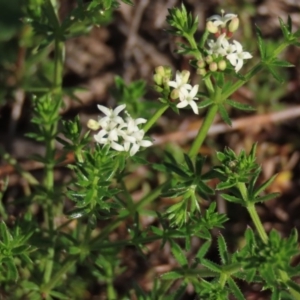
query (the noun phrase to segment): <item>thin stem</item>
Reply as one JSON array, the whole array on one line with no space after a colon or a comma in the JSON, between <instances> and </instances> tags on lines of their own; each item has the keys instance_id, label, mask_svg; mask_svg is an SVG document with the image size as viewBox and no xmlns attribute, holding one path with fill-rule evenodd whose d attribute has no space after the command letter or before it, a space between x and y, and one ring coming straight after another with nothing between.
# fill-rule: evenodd
<instances>
[{"instance_id":1,"label":"thin stem","mask_svg":"<svg viewBox=\"0 0 300 300\"><path fill-rule=\"evenodd\" d=\"M156 122L167 109L169 106L168 104L164 104L161 108L158 109L155 113L147 122L144 126L143 128L144 132L147 132Z\"/></svg>"},{"instance_id":2,"label":"thin stem","mask_svg":"<svg viewBox=\"0 0 300 300\"><path fill-rule=\"evenodd\" d=\"M198 49L197 44L194 37L195 36L185 35L186 40L187 39L194 51L195 57L198 60L203 60L202 55ZM210 95L213 95L214 91L214 88L211 81L209 77L205 77L207 78L204 78L204 82L208 90ZM204 44L205 41L203 39L202 43ZM207 39L207 36L206 37Z\"/></svg>"},{"instance_id":3,"label":"thin stem","mask_svg":"<svg viewBox=\"0 0 300 300\"><path fill-rule=\"evenodd\" d=\"M41 292L42 292L47 295L48 292L52 290L52 288L56 286L56 285L64 274L66 274L71 267L78 261L78 256L70 256L56 274L41 288Z\"/></svg>"},{"instance_id":4,"label":"thin stem","mask_svg":"<svg viewBox=\"0 0 300 300\"><path fill-rule=\"evenodd\" d=\"M52 134L57 132L57 123L45 127L46 130L52 138L46 140L46 159L48 162L45 167L45 174L44 187L48 190L49 194L45 203L44 213L44 217L51 236L52 238L54 235L54 214L53 197L49 197L53 193L54 185L54 170L55 148L55 140ZM51 20L56 30L55 34L54 49L54 70L52 86L52 93L54 101L60 101L61 92L62 88L63 67L64 51L64 44L61 40L60 33L59 34L60 26L59 21L56 10L53 4L49 0L45 2L45 6L51 17ZM44 272L44 282L47 283L51 278L53 268L53 264L55 253L55 249L53 244L52 247L48 249L48 253L47 260ZM57 109L57 114L59 113Z\"/></svg>"},{"instance_id":5,"label":"thin stem","mask_svg":"<svg viewBox=\"0 0 300 300\"><path fill-rule=\"evenodd\" d=\"M223 287L224 287L226 283L228 276L227 274L223 273L221 273L219 280L219 282L222 288Z\"/></svg>"},{"instance_id":6,"label":"thin stem","mask_svg":"<svg viewBox=\"0 0 300 300\"><path fill-rule=\"evenodd\" d=\"M257 230L260 237L264 243L267 243L268 239L268 237L263 226L259 217L256 210L254 205L248 205L247 208L248 211L255 226Z\"/></svg>"},{"instance_id":7,"label":"thin stem","mask_svg":"<svg viewBox=\"0 0 300 300\"><path fill-rule=\"evenodd\" d=\"M247 189L245 183L239 182L237 185L238 188L241 194L248 211L253 222L256 228L261 239L264 243L267 243L268 239L268 237L263 226L255 208L254 204L250 203L249 204L248 195Z\"/></svg>"},{"instance_id":8,"label":"thin stem","mask_svg":"<svg viewBox=\"0 0 300 300\"><path fill-rule=\"evenodd\" d=\"M208 131L214 120L216 114L218 110L218 106L214 104L210 107L210 108L200 129L199 130L197 135L190 149L188 154L191 158L196 156L203 142L207 135Z\"/></svg>"}]
</instances>

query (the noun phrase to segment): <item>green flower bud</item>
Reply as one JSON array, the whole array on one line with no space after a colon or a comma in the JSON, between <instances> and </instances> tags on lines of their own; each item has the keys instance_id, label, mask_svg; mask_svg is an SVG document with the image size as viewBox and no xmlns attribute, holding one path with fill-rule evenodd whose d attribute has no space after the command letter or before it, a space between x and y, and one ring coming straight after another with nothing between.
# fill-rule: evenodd
<instances>
[{"instance_id":1,"label":"green flower bud","mask_svg":"<svg viewBox=\"0 0 300 300\"><path fill-rule=\"evenodd\" d=\"M234 17L230 22L228 28L228 29L230 32L234 32L238 29L239 25L239 19L238 17Z\"/></svg>"},{"instance_id":2,"label":"green flower bud","mask_svg":"<svg viewBox=\"0 0 300 300\"><path fill-rule=\"evenodd\" d=\"M164 76L165 74L165 70L163 66L159 66L155 68L155 73L161 75L159 76Z\"/></svg>"},{"instance_id":3,"label":"green flower bud","mask_svg":"<svg viewBox=\"0 0 300 300\"><path fill-rule=\"evenodd\" d=\"M161 87L156 85L153 87L155 91L159 93L163 92L164 89Z\"/></svg>"},{"instance_id":4,"label":"green flower bud","mask_svg":"<svg viewBox=\"0 0 300 300\"><path fill-rule=\"evenodd\" d=\"M199 68L201 69L197 69L196 73L197 71L197 75L198 74L202 76L206 75L207 71L203 68Z\"/></svg>"},{"instance_id":5,"label":"green flower bud","mask_svg":"<svg viewBox=\"0 0 300 300\"><path fill-rule=\"evenodd\" d=\"M172 76L172 71L171 67L167 66L164 66L164 68L165 76L170 79Z\"/></svg>"},{"instance_id":6,"label":"green flower bud","mask_svg":"<svg viewBox=\"0 0 300 300\"><path fill-rule=\"evenodd\" d=\"M205 59L205 61L209 64L213 62L213 57L210 55L208 55Z\"/></svg>"},{"instance_id":7,"label":"green flower bud","mask_svg":"<svg viewBox=\"0 0 300 300\"><path fill-rule=\"evenodd\" d=\"M209 32L214 34L218 32L219 30L217 26L216 27L212 21L208 21L206 24L206 30Z\"/></svg>"},{"instance_id":8,"label":"green flower bud","mask_svg":"<svg viewBox=\"0 0 300 300\"><path fill-rule=\"evenodd\" d=\"M201 69L204 68L205 68L206 64L205 61L201 60L200 59L197 63L197 67Z\"/></svg>"},{"instance_id":9,"label":"green flower bud","mask_svg":"<svg viewBox=\"0 0 300 300\"><path fill-rule=\"evenodd\" d=\"M179 98L179 90L178 89L174 89L171 93L170 95L171 99L173 99L174 100Z\"/></svg>"},{"instance_id":10,"label":"green flower bud","mask_svg":"<svg viewBox=\"0 0 300 300\"><path fill-rule=\"evenodd\" d=\"M184 69L181 73L182 77L184 83L187 83L189 79L190 73L189 71L185 70Z\"/></svg>"},{"instance_id":11,"label":"green flower bud","mask_svg":"<svg viewBox=\"0 0 300 300\"><path fill-rule=\"evenodd\" d=\"M220 60L222 61L219 61L217 65L219 70L223 71L224 70L225 70L227 65L225 60Z\"/></svg>"},{"instance_id":12,"label":"green flower bud","mask_svg":"<svg viewBox=\"0 0 300 300\"><path fill-rule=\"evenodd\" d=\"M218 70L218 66L216 62L213 62L209 64L209 70L213 72L217 71Z\"/></svg>"},{"instance_id":13,"label":"green flower bud","mask_svg":"<svg viewBox=\"0 0 300 300\"><path fill-rule=\"evenodd\" d=\"M161 76L162 75L157 73L153 75L153 79L155 83L159 86L162 85L163 81L163 77Z\"/></svg>"},{"instance_id":14,"label":"green flower bud","mask_svg":"<svg viewBox=\"0 0 300 300\"><path fill-rule=\"evenodd\" d=\"M98 130L100 127L99 123L95 120L91 119L90 119L87 124L87 127L90 129L94 130Z\"/></svg>"}]
</instances>

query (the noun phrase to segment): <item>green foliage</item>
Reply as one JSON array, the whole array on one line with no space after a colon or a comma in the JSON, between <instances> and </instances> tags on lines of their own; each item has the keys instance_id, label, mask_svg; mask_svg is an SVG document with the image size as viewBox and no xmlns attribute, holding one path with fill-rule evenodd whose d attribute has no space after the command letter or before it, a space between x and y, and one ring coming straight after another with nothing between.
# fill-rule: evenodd
<instances>
[{"instance_id":1,"label":"green foliage","mask_svg":"<svg viewBox=\"0 0 300 300\"><path fill-rule=\"evenodd\" d=\"M124 297L142 300L182 300L188 285L193 288L197 298L223 300L233 297L239 300L246 299L239 287L240 279L250 283L257 282L272 293L271 299L300 299L300 286L292 279L300 274L300 269L292 259L299 254L298 235L295 229L287 239L274 230L267 235L254 206L277 197L278 193L266 193L276 176L259 183L261 168L256 161L256 143L248 154L243 150L238 154L228 148L216 155L221 164L209 169L205 159L199 152L216 114L220 115L224 122L231 126L227 106L244 111L252 111L253 107L230 99L231 95L263 69L280 82L284 79L277 69L293 65L277 57L289 45L299 46L300 29L293 33L291 17L285 23L279 19L284 41L279 44L266 42L259 28L255 28L261 60L245 74L240 74L235 64L244 65L243 59L252 58L249 52L236 53L239 48L224 49L233 32L229 31L239 20L223 15L214 19L223 22L221 29L212 22L198 40L196 33L199 21L183 6L169 9L167 20L171 33L181 37L177 54L189 55L191 68L195 69L206 89L195 93L196 98L183 97L183 88L188 95L193 88L189 80L189 71L176 71L175 80L170 83L174 74L170 66L157 66L153 78L155 83L154 90L161 94L157 102L145 100L146 84L144 80L137 80L128 84L120 77L115 78L115 89L111 92L118 104L124 104L131 116L149 118L142 131L132 125L127 137L122 130L123 122L118 129L129 144L138 139L157 122L158 118L169 108L178 113L180 108L191 106L196 113L198 108L209 108L204 121L188 153L176 155L175 151L165 153L165 160L161 163L157 157L151 171L152 158L135 156L130 158L127 152L114 150L109 146L118 139L116 123L121 122L115 112L87 126L94 130L102 130L102 138L109 140L105 146L91 145L91 132L85 132L79 117L61 122L60 113L65 95L75 98L74 92L77 88L63 88L64 46L67 39L88 33L92 26L106 25L112 21L114 10L119 7L120 0L78 0L67 16L60 21L56 0L26 0L19 6L12 2L0 4L2 33L0 39L9 43L0 47L1 59L7 54L7 64L0 73L4 88L0 97L12 96L16 89L24 90L32 101L32 132L26 135L44 145L44 154L34 155L34 159L43 165L43 172L35 177L21 167L13 157L1 149L1 156L9 163L28 181L23 198L13 200L14 205L20 205L15 224L9 223L10 210L6 210L5 194L8 187L8 178L0 182L0 211L2 218L0 225L0 261L2 270L0 274L1 294L8 299L84 299L89 288L99 284L108 300L122 299L114 285L120 275L128 278L124 264L125 251L131 249L146 261L148 256L147 244L158 242L161 248L169 247L177 266L159 277L155 274L152 289L147 293L136 282L129 282ZM218 212L215 190L225 191L221 195L225 200L239 204L247 209L257 232L249 228L244 233L245 244L232 252L226 243L227 231L215 237L216 229L224 228L228 216ZM140 166L146 167L148 193L137 201L131 194L129 170ZM24 65L15 75L11 87L5 86L6 78L12 74L10 65L16 61L17 49L21 47L27 50ZM70 156L66 180L57 183L55 168ZM206 42L212 32L216 36L227 35L216 54ZM172 203L164 207L150 204L161 197L172 199ZM145 226L142 218L146 214L157 218ZM164 183L154 187L154 171L160 173L155 175ZM213 258L210 251L217 245L219 257ZM113 233L120 225L121 234L116 237ZM57 152L55 140L64 147ZM105 123L106 118L112 121L109 126ZM127 4L132 5L133 1L123 0ZM196 240L199 248L192 247ZM216 47L222 42L216 39ZM233 54L232 61L226 57ZM130 161L135 165L128 168Z\"/></svg>"},{"instance_id":2,"label":"green foliage","mask_svg":"<svg viewBox=\"0 0 300 300\"><path fill-rule=\"evenodd\" d=\"M197 29L198 23L198 16L194 19L191 13L188 13L184 5L182 3L181 9L177 8L173 8L169 9L169 14L167 17L167 23L175 29L170 30L171 33L177 35L181 36L190 35L194 35Z\"/></svg>"},{"instance_id":3,"label":"green foliage","mask_svg":"<svg viewBox=\"0 0 300 300\"><path fill-rule=\"evenodd\" d=\"M33 233L33 230L26 232L22 231L20 227L16 226L13 233L11 233L4 222L0 222L0 261L3 272L5 272L6 276L1 275L1 281L15 281L19 278L17 262L15 258L20 258L24 265L28 264L29 266L32 262L28 255L35 249L28 243L28 241Z\"/></svg>"},{"instance_id":4,"label":"green foliage","mask_svg":"<svg viewBox=\"0 0 300 300\"><path fill-rule=\"evenodd\" d=\"M213 169L217 172L219 178L222 182L217 185L217 189L220 190L226 189L234 186L238 183L248 182L251 177L256 175L260 170L260 169L256 162L255 151L256 153L256 144L254 144L248 156L243 149L238 155L228 148L223 152L217 152L217 158L222 164Z\"/></svg>"}]
</instances>

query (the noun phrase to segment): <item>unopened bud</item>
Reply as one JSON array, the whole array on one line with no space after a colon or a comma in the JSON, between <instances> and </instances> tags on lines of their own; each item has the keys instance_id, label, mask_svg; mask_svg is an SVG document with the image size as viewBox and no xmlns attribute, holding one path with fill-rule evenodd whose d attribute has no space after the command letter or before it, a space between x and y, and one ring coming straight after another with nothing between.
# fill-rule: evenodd
<instances>
[{"instance_id":1,"label":"unopened bud","mask_svg":"<svg viewBox=\"0 0 300 300\"><path fill-rule=\"evenodd\" d=\"M99 123L95 120L91 119L90 119L87 124L87 127L90 129L94 130L98 130L100 127Z\"/></svg>"},{"instance_id":2,"label":"unopened bud","mask_svg":"<svg viewBox=\"0 0 300 300\"><path fill-rule=\"evenodd\" d=\"M238 29L239 25L239 19L238 17L234 17L230 22L228 28L228 29L230 32L234 32Z\"/></svg>"},{"instance_id":3,"label":"unopened bud","mask_svg":"<svg viewBox=\"0 0 300 300\"><path fill-rule=\"evenodd\" d=\"M209 64L209 70L213 72L217 71L218 70L218 66L216 62L213 62Z\"/></svg>"},{"instance_id":4,"label":"unopened bud","mask_svg":"<svg viewBox=\"0 0 300 300\"><path fill-rule=\"evenodd\" d=\"M185 70L184 69L181 73L182 77L182 82L187 83L189 79L190 73L189 71Z\"/></svg>"},{"instance_id":5,"label":"unopened bud","mask_svg":"<svg viewBox=\"0 0 300 300\"><path fill-rule=\"evenodd\" d=\"M222 61L219 61L217 65L219 70L223 71L224 70L225 70L227 65L225 60L220 60Z\"/></svg>"},{"instance_id":6,"label":"unopened bud","mask_svg":"<svg viewBox=\"0 0 300 300\"><path fill-rule=\"evenodd\" d=\"M154 86L154 90L160 93L164 90L163 88L156 85Z\"/></svg>"},{"instance_id":7,"label":"unopened bud","mask_svg":"<svg viewBox=\"0 0 300 300\"><path fill-rule=\"evenodd\" d=\"M208 55L205 59L205 61L209 64L213 62L213 57L210 55Z\"/></svg>"},{"instance_id":8,"label":"unopened bud","mask_svg":"<svg viewBox=\"0 0 300 300\"><path fill-rule=\"evenodd\" d=\"M161 84L162 86L163 81L163 77L159 74L157 73L153 75L153 79L156 84L160 86Z\"/></svg>"},{"instance_id":9,"label":"unopened bud","mask_svg":"<svg viewBox=\"0 0 300 300\"><path fill-rule=\"evenodd\" d=\"M219 30L220 29L216 26L214 24L212 21L208 21L206 24L206 30L209 32L214 34L218 32Z\"/></svg>"},{"instance_id":10,"label":"unopened bud","mask_svg":"<svg viewBox=\"0 0 300 300\"><path fill-rule=\"evenodd\" d=\"M174 89L171 93L170 95L171 99L175 100L175 99L179 98L179 90L178 89Z\"/></svg>"},{"instance_id":11,"label":"unopened bud","mask_svg":"<svg viewBox=\"0 0 300 300\"><path fill-rule=\"evenodd\" d=\"M204 68L205 68L206 64L205 61L201 60L200 59L197 63L197 67L201 69Z\"/></svg>"},{"instance_id":12,"label":"unopened bud","mask_svg":"<svg viewBox=\"0 0 300 300\"><path fill-rule=\"evenodd\" d=\"M164 71L165 75L167 78L171 78L172 76L172 71L171 67L167 66L164 66Z\"/></svg>"},{"instance_id":13,"label":"unopened bud","mask_svg":"<svg viewBox=\"0 0 300 300\"><path fill-rule=\"evenodd\" d=\"M165 71L163 66L159 66L155 68L155 73L160 75L163 76L165 75Z\"/></svg>"},{"instance_id":14,"label":"unopened bud","mask_svg":"<svg viewBox=\"0 0 300 300\"><path fill-rule=\"evenodd\" d=\"M197 69L196 73L197 71L197 75L198 74L202 76L206 75L207 71L203 68L199 68L201 69Z\"/></svg>"}]
</instances>

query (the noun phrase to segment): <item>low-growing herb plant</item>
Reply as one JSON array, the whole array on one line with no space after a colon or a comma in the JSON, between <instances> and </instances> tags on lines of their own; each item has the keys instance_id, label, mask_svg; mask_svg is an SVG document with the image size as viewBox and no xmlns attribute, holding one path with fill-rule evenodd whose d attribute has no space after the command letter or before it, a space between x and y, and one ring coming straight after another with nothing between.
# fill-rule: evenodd
<instances>
[{"instance_id":1,"label":"low-growing herb plant","mask_svg":"<svg viewBox=\"0 0 300 300\"><path fill-rule=\"evenodd\" d=\"M266 233L256 209L256 205L277 197L278 193L267 193L266 189L272 184L275 176L262 183L257 183L262 170L256 159L256 143L248 154L245 150L237 153L228 148L216 154L219 164L207 170L205 159L199 152L216 115L220 115L225 123L232 125L226 107L242 110L251 111L253 107L232 100L230 96L260 71L270 72L277 81L283 81L277 68L293 66L277 57L289 45L299 46L300 30L293 32L291 19L279 20L284 39L274 50L269 51L258 26L256 32L260 57L259 63L253 65L251 49L243 49L243 43L233 39L240 23L238 15L230 13L212 16L207 19L205 31L199 39L194 37L198 27L198 18L187 12L185 5L170 9L167 18L170 34L180 36L183 42L178 45L177 54L190 56L190 65L198 74L199 84L191 85L189 70L173 70L168 66L157 66L153 78L155 91L159 94L157 103L151 106L148 102L139 103L137 99L143 95L144 81L138 81L127 86L119 76L116 80L118 105L113 108L98 104L99 120L88 120L87 126L90 130L84 134L79 117L61 122L60 109L63 105L62 97L65 93L62 83L64 59L64 46L66 39L84 34L89 26L106 23L119 3L113 0L77 1L77 5L63 21L58 19L55 1L26 0L23 20L35 41L33 56L53 46L52 78L26 89L31 91L35 130L27 136L45 144L45 155L35 155L33 159L44 164L44 175L41 181L22 169L14 159L2 150L2 158L14 166L32 187L23 214L11 223L4 203L0 207L2 218L0 229L1 293L4 299L85 299L84 292L91 278L105 286L104 299L182 299L188 285L194 290L195 299L246 299L238 285L241 281L260 283L263 290L269 290L271 299L300 299L300 287L294 280L300 273L299 266L291 266L291 259L299 253L297 230L284 239L276 230ZM159 163L152 164L139 154L154 145L147 133L169 108L178 114L183 108L197 114L206 109L205 118L188 152L175 157L174 153L168 151ZM159 276L153 275L153 289L147 293L134 282L123 295L115 289L114 280L125 271L120 264L122 250L128 246L134 247L143 256L145 245L159 240L162 248L168 244L179 267ZM225 228L228 215L217 213L216 190L224 200L245 207L254 223L244 233L245 243L232 253L228 251L223 234L214 237L211 230ZM125 182L130 162L139 165L148 164L153 171L164 173L166 180L136 202L127 189ZM66 186L54 182L54 168L65 160L65 156L57 156L55 141L62 143L65 153L74 153L74 160L68 166L74 176ZM140 218L146 206L161 197L174 198L174 202L160 211L149 211L157 220L156 224L145 229L141 225ZM110 234L126 220L131 220L127 240L110 240ZM187 258L186 253L191 247L191 239L197 237L201 242L192 260ZM217 243L220 261L212 261L206 256L215 241ZM33 203L41 208L42 216L37 217L32 211ZM64 209L64 199L72 200L72 208ZM7 186L7 179L0 188L1 199ZM69 218L58 223L57 219L65 215ZM100 220L106 220L102 228L97 225ZM209 206L202 205L204 200L210 200ZM251 67L248 72L244 72L244 65ZM205 89L199 92L201 81ZM213 180L217 183L215 187L209 183Z\"/></svg>"}]
</instances>

